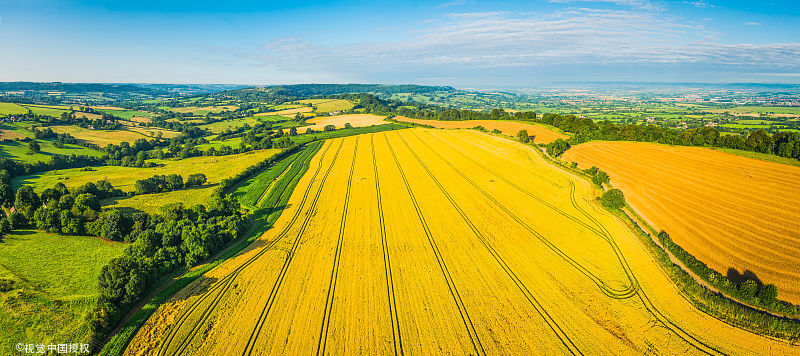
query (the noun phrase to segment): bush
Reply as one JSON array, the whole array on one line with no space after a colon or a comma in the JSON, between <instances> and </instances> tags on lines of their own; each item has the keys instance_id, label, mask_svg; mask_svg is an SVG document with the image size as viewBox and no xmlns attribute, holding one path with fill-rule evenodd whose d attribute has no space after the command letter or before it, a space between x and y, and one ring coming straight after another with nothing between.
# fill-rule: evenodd
<instances>
[{"instance_id":1,"label":"bush","mask_svg":"<svg viewBox=\"0 0 800 356\"><path fill-rule=\"evenodd\" d=\"M625 201L623 193L618 189L612 189L603 193L603 194L600 198L600 202L602 206L609 210L616 210L620 209L625 206Z\"/></svg>"}]
</instances>

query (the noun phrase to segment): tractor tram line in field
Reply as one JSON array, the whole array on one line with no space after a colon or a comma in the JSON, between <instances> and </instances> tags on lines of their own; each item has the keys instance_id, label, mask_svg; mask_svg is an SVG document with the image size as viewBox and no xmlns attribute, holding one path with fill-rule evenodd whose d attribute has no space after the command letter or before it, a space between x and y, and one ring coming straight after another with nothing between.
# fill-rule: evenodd
<instances>
[{"instance_id":1,"label":"tractor tram line in field","mask_svg":"<svg viewBox=\"0 0 800 356\"><path fill-rule=\"evenodd\" d=\"M167 355L169 348L175 337L191 315L214 291L221 288L221 290L213 299L210 304L202 313L200 318L193 327L191 332L182 340L181 340L175 353L180 354L188 345L196 335L195 331L206 321L219 302L224 296L240 273L271 249L287 233L299 216L311 190L313 184L309 184L305 191L302 199L297 210L290 221L277 237L271 241L257 253L246 261L194 302L181 316L166 336L166 340L160 344L157 355ZM311 180L315 180L321 169L322 165L320 159L320 164L317 168ZM324 157L330 145L320 155Z\"/></svg>"},{"instance_id":2,"label":"tractor tram line in field","mask_svg":"<svg viewBox=\"0 0 800 356\"><path fill-rule=\"evenodd\" d=\"M464 305L460 295L454 283L437 245L421 211L421 209L414 195L404 171L388 138L384 132L384 139L398 169L406 189L413 204L418 218L423 228L429 243L437 260L440 269L447 283L449 291L457 306L462 320L466 328L472 343L475 353L481 355L487 355L481 343L474 326Z\"/></svg>"},{"instance_id":3,"label":"tractor tram line in field","mask_svg":"<svg viewBox=\"0 0 800 356\"><path fill-rule=\"evenodd\" d=\"M316 355L324 355L326 347L331 314L333 306L333 299L335 292L338 275L343 243L352 183L358 148L358 144L360 137L356 137L354 150L348 178L342 214L332 270L329 285L327 292L325 308L318 342Z\"/></svg>"},{"instance_id":4,"label":"tractor tram line in field","mask_svg":"<svg viewBox=\"0 0 800 356\"><path fill-rule=\"evenodd\" d=\"M664 315L652 302L646 294L641 288L627 261L624 257L608 231L604 229L600 223L591 217L591 221L599 226L604 232L601 237L609 243L614 251L617 259L631 282L631 289L633 290L627 298L637 295L645 308L665 327L670 330L676 335L700 351L709 354L724 354L724 353L700 340L681 328ZM471 161L476 165L480 166L493 175L506 182L527 195L532 196L534 195L485 167L474 161ZM462 175L468 181L502 209L510 214L512 213L506 209L492 197L478 187L469 179ZM455 169L448 161L442 158L447 163L457 172L461 174L459 170ZM537 236L540 235L533 230L529 230ZM578 209L585 215L588 215L582 209ZM522 224L527 225L520 220L514 219ZM572 261L572 259L564 254L564 257ZM570 195L574 200L574 193ZM573 218L573 220L577 222L577 218ZM573 190L574 192L574 185L572 185ZM427 145L423 140L423 144ZM574 262L579 266L578 262ZM596 232L597 230L591 229Z\"/></svg>"},{"instance_id":5,"label":"tractor tram line in field","mask_svg":"<svg viewBox=\"0 0 800 356\"><path fill-rule=\"evenodd\" d=\"M443 186L419 157L405 139L401 135L401 139L418 162L424 169L451 204L481 243L487 250L505 273L514 283L519 289L528 301L571 354L576 355L584 355L581 351L530 291L528 288L487 240Z\"/></svg>"},{"instance_id":6,"label":"tractor tram line in field","mask_svg":"<svg viewBox=\"0 0 800 356\"><path fill-rule=\"evenodd\" d=\"M480 187L429 146L423 140L419 140L432 151L444 162L488 199L496 206L502 210L510 217L522 227L534 236L561 258L582 274L588 278L606 295L611 298L618 299L626 299L631 297L637 292L637 288L632 282L626 289L620 290L609 287L603 280L559 248L547 238L533 228L504 205L498 201L490 194ZM542 203L553 210L593 232L604 240L609 241L602 233L581 221L577 218L550 204L498 174L474 161L462 154L465 158L511 186Z\"/></svg>"},{"instance_id":7,"label":"tractor tram line in field","mask_svg":"<svg viewBox=\"0 0 800 356\"><path fill-rule=\"evenodd\" d=\"M386 282L389 310L392 326L394 351L395 355L402 355L404 354L401 334L395 296L395 292L389 253L387 237L381 193L377 162L375 151L374 141L375 135L370 135L370 141L372 156L372 163L375 181L377 206L381 238L382 249L384 260L384 273Z\"/></svg>"},{"instance_id":8,"label":"tractor tram line in field","mask_svg":"<svg viewBox=\"0 0 800 356\"><path fill-rule=\"evenodd\" d=\"M264 306L256 324L249 336L243 355L252 355L255 344L262 329L267 316L270 312L279 291L299 245L300 239L305 231L312 217L318 201L326 181L335 164L345 140L341 140L339 146L336 151L330 165L326 171L320 182L319 187L307 211L306 216L294 240L280 271L277 279L270 291L267 302ZM319 164L322 165L322 159ZM298 208L298 215L300 210Z\"/></svg>"}]
</instances>

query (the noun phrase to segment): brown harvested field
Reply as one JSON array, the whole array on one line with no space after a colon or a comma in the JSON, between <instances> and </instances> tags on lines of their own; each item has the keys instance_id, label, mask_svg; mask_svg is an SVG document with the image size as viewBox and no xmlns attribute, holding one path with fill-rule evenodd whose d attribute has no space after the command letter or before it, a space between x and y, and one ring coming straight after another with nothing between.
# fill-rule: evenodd
<instances>
[{"instance_id":1,"label":"brown harvested field","mask_svg":"<svg viewBox=\"0 0 800 356\"><path fill-rule=\"evenodd\" d=\"M75 111L74 114L76 118L85 118L91 120L95 120L102 119L102 115L98 114Z\"/></svg>"},{"instance_id":2,"label":"brown harvested field","mask_svg":"<svg viewBox=\"0 0 800 356\"><path fill-rule=\"evenodd\" d=\"M9 140L23 139L27 137L27 136L21 134L15 131L10 130L0 129L0 140L11 139Z\"/></svg>"},{"instance_id":3,"label":"brown harvested field","mask_svg":"<svg viewBox=\"0 0 800 356\"><path fill-rule=\"evenodd\" d=\"M385 121L383 116L368 114L345 114L347 115L327 116L321 116L306 120L305 122L313 125L309 126L304 126L297 129L302 132L308 128L319 131L323 130L326 125L333 125L337 128L343 128L348 122L354 127L364 127L383 124L387 124L390 122Z\"/></svg>"},{"instance_id":4,"label":"brown harvested field","mask_svg":"<svg viewBox=\"0 0 800 356\"><path fill-rule=\"evenodd\" d=\"M308 113L314 111L313 107L302 107L298 108L288 109L282 110L256 114L253 116L266 116L279 115L293 118L297 113Z\"/></svg>"},{"instance_id":5,"label":"brown harvested field","mask_svg":"<svg viewBox=\"0 0 800 356\"><path fill-rule=\"evenodd\" d=\"M118 144L122 142L132 142L141 138L147 138L144 134L127 130L95 130L87 129L76 126L49 126L52 130L58 133L68 133L78 139L104 147L110 143L113 144Z\"/></svg>"},{"instance_id":6,"label":"brown harvested field","mask_svg":"<svg viewBox=\"0 0 800 356\"><path fill-rule=\"evenodd\" d=\"M476 354L480 355L581 354L793 354L800 349L790 343L761 336L727 325L695 308L661 270L639 238L619 219L596 205L593 184L549 164L534 148L499 137L473 131L411 129L330 139L315 156L273 228L237 256L211 270L158 308L130 343L125 355L293 355Z\"/></svg>"},{"instance_id":7,"label":"brown harvested field","mask_svg":"<svg viewBox=\"0 0 800 356\"><path fill-rule=\"evenodd\" d=\"M131 126L127 129L150 137L154 137L160 132L163 138L173 138L179 136L181 133L177 131L168 130L155 127Z\"/></svg>"},{"instance_id":8,"label":"brown harvested field","mask_svg":"<svg viewBox=\"0 0 800 356\"><path fill-rule=\"evenodd\" d=\"M794 303L800 303L800 167L758 160L704 148L670 146L657 144L626 142L592 142L571 147L563 156L564 161L575 161L582 167L596 166L608 173L612 184L624 192L629 203L655 228L667 231L676 242L697 258L725 275L731 267L740 273L746 270L752 271L762 282L775 284L779 291L779 298Z\"/></svg>"},{"instance_id":9,"label":"brown harvested field","mask_svg":"<svg viewBox=\"0 0 800 356\"><path fill-rule=\"evenodd\" d=\"M130 121L134 122L143 123L148 123L152 122L152 120L151 118L136 116L134 116L130 118Z\"/></svg>"},{"instance_id":10,"label":"brown harvested field","mask_svg":"<svg viewBox=\"0 0 800 356\"><path fill-rule=\"evenodd\" d=\"M526 130L530 136L533 136L535 143L550 143L560 138L567 140L568 136L543 126L539 125L510 121L488 120L443 121L437 120L428 120L414 119L398 116L393 118L398 121L432 126L437 128L458 129L462 129L473 128L477 126L481 126L490 131L497 129L507 135L516 135L519 130Z\"/></svg>"}]
</instances>

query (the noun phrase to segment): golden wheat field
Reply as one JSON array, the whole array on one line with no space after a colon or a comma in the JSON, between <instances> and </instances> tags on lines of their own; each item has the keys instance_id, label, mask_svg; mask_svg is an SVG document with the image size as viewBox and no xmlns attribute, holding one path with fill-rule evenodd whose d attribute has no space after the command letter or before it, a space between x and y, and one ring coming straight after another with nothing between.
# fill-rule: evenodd
<instances>
[{"instance_id":1,"label":"golden wheat field","mask_svg":"<svg viewBox=\"0 0 800 356\"><path fill-rule=\"evenodd\" d=\"M313 124L310 126L304 126L298 129L302 132L304 129L308 128L319 131L323 130L326 125L333 125L337 128L343 128L348 122L354 127L363 127L383 124L387 124L389 122L384 121L384 117L370 114L344 114L346 115L326 116L321 116L306 120L306 123Z\"/></svg>"},{"instance_id":2,"label":"golden wheat field","mask_svg":"<svg viewBox=\"0 0 800 356\"><path fill-rule=\"evenodd\" d=\"M490 131L497 129L507 135L516 135L519 130L526 130L531 137L532 135L534 143L550 143L560 138L567 140L568 136L549 128L540 125L511 121L489 120L474 120L452 121L413 119L400 116L393 117L398 121L430 126L438 128L457 129L473 128L477 126L481 126Z\"/></svg>"},{"instance_id":3,"label":"golden wheat field","mask_svg":"<svg viewBox=\"0 0 800 356\"><path fill-rule=\"evenodd\" d=\"M207 273L162 305L139 331L126 351L126 355L400 354L784 354L800 352L795 345L762 337L723 323L693 307L655 263L640 241L622 222L596 205L592 184L550 165L531 147L475 131L411 129L328 140L312 162L275 226L246 250Z\"/></svg>"},{"instance_id":4,"label":"golden wheat field","mask_svg":"<svg viewBox=\"0 0 800 356\"><path fill-rule=\"evenodd\" d=\"M669 146L656 144L625 142L592 142L573 147L564 154L563 160L578 162L581 167L596 166L609 173L613 185L623 190L629 203L655 228L667 231L673 239L690 253L724 275L731 267L738 273L750 270L763 282L775 284L779 291L779 298L794 303L800 302L800 210L797 203L800 198L800 167L768 162L703 148Z\"/></svg>"}]
</instances>

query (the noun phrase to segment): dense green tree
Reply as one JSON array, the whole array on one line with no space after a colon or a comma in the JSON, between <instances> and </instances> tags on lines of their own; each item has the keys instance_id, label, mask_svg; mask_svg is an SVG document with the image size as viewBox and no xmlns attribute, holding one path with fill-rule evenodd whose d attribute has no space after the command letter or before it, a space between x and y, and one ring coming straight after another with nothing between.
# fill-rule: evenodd
<instances>
[{"instance_id":1,"label":"dense green tree","mask_svg":"<svg viewBox=\"0 0 800 356\"><path fill-rule=\"evenodd\" d=\"M206 176L202 173L195 173L188 176L185 185L187 187L191 187L200 186L206 182Z\"/></svg>"},{"instance_id":2,"label":"dense green tree","mask_svg":"<svg viewBox=\"0 0 800 356\"><path fill-rule=\"evenodd\" d=\"M567 142L560 138L546 145L546 149L547 153L552 157L558 157L562 155L570 146Z\"/></svg>"},{"instance_id":3,"label":"dense green tree","mask_svg":"<svg viewBox=\"0 0 800 356\"><path fill-rule=\"evenodd\" d=\"M517 140L524 143L528 143L530 140L527 130L519 130L516 135Z\"/></svg>"},{"instance_id":4,"label":"dense green tree","mask_svg":"<svg viewBox=\"0 0 800 356\"><path fill-rule=\"evenodd\" d=\"M766 131L762 129L758 129L749 134L745 142L747 147L751 150L762 153L773 153L774 140Z\"/></svg>"},{"instance_id":5,"label":"dense green tree","mask_svg":"<svg viewBox=\"0 0 800 356\"><path fill-rule=\"evenodd\" d=\"M603 193L603 194L600 198L600 202L602 206L609 210L616 210L620 209L625 206L625 202L624 195L619 189L611 189Z\"/></svg>"},{"instance_id":6,"label":"dense green tree","mask_svg":"<svg viewBox=\"0 0 800 356\"><path fill-rule=\"evenodd\" d=\"M597 186L604 184L602 183L607 183L611 180L610 179L607 173L603 172L604 171L597 170L591 179L594 184L599 185Z\"/></svg>"},{"instance_id":7,"label":"dense green tree","mask_svg":"<svg viewBox=\"0 0 800 356\"><path fill-rule=\"evenodd\" d=\"M29 150L28 153L38 153L41 151L41 147L39 143L35 140L31 140L30 142L29 140L28 146Z\"/></svg>"}]
</instances>

